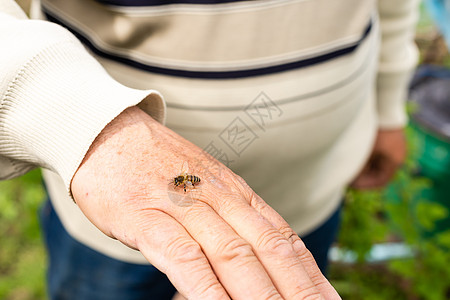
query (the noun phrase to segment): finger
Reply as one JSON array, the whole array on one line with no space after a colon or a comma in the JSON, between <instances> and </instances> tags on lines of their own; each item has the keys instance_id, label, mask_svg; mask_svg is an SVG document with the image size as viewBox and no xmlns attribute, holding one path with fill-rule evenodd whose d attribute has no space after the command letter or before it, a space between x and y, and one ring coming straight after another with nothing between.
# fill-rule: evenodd
<instances>
[{"instance_id":1,"label":"finger","mask_svg":"<svg viewBox=\"0 0 450 300\"><path fill-rule=\"evenodd\" d=\"M298 257L292 245L275 227L244 200L235 199L235 201L228 195L227 201L223 196L222 201L219 205L215 204L214 210L244 239L251 245L258 258L264 266L272 281L282 296L287 299L305 299L320 298L320 293L313 283Z\"/></svg>"},{"instance_id":2,"label":"finger","mask_svg":"<svg viewBox=\"0 0 450 300\"><path fill-rule=\"evenodd\" d=\"M325 299L340 299L340 297L336 291L326 278L321 272L312 255L303 242L282 217L262 199L256 194L254 198L251 202L252 207L253 207L270 222L292 243L295 251L298 255L310 278Z\"/></svg>"},{"instance_id":3,"label":"finger","mask_svg":"<svg viewBox=\"0 0 450 300\"><path fill-rule=\"evenodd\" d=\"M178 209L173 212L173 216L180 221L189 233L201 246L221 283L226 289L231 298L236 299L283 299L273 284L271 279L253 251L251 245L237 234L211 207L202 202L197 202L191 207L182 209Z\"/></svg>"},{"instance_id":4,"label":"finger","mask_svg":"<svg viewBox=\"0 0 450 300\"><path fill-rule=\"evenodd\" d=\"M137 224L141 229L141 236L137 238L137 244L138 248L142 253L154 266L167 275L169 279L179 292L189 299L229 299L227 293L219 282L201 248L189 235L183 227L175 220L164 212L156 210L147 210L142 218L142 224Z\"/></svg>"}]
</instances>

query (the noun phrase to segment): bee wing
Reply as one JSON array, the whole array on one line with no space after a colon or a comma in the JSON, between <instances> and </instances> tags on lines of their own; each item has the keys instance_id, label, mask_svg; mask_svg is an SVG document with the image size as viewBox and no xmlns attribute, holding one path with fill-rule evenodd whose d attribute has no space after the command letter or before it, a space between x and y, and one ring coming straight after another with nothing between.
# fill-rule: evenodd
<instances>
[{"instance_id":1,"label":"bee wing","mask_svg":"<svg viewBox=\"0 0 450 300\"><path fill-rule=\"evenodd\" d=\"M189 163L186 161L185 160L182 164L180 171L181 174L189 174L190 170L189 169Z\"/></svg>"}]
</instances>

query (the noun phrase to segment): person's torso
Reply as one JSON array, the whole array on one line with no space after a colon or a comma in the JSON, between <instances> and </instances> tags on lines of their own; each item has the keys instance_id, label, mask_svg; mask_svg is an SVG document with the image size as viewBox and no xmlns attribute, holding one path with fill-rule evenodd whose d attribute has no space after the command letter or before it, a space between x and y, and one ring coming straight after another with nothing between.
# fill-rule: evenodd
<instances>
[{"instance_id":1,"label":"person's torso","mask_svg":"<svg viewBox=\"0 0 450 300\"><path fill-rule=\"evenodd\" d=\"M339 203L338 194L363 163L369 152L376 122L373 92L378 52L378 26L374 1L348 0L335 1L323 0L198 1L114 0L109 1L79 0L41 0L44 12L48 19L64 25L77 35L96 56L110 74L120 82L128 86L141 89L156 89L162 93L167 103L167 126L202 148L243 177L257 193L292 223L298 232L305 232L321 222Z\"/></svg>"}]
</instances>

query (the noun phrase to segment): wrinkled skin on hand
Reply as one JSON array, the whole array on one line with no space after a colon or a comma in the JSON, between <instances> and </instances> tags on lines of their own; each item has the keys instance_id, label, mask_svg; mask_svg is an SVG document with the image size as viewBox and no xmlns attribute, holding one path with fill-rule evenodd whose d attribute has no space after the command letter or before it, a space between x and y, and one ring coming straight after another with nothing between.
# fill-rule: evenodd
<instances>
[{"instance_id":1,"label":"wrinkled skin on hand","mask_svg":"<svg viewBox=\"0 0 450 300\"><path fill-rule=\"evenodd\" d=\"M77 204L90 221L107 235L118 240L132 248L140 250L150 263L166 274L180 293L189 299L293 299L340 299L334 289L320 272L311 255L299 238L282 218L248 187L244 180L233 173L199 148L160 124L135 106L127 109L108 125L96 139L73 179L71 189ZM179 205L168 197L168 186L173 177L180 172L180 165L185 161L189 163L191 173L201 178L201 194L188 206Z\"/></svg>"}]
</instances>

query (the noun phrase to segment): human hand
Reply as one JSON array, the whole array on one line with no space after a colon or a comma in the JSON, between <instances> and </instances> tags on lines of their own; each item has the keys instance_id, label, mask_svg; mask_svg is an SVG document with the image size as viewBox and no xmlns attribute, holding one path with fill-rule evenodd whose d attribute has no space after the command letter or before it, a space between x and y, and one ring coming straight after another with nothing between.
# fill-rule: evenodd
<instances>
[{"instance_id":1,"label":"human hand","mask_svg":"<svg viewBox=\"0 0 450 300\"><path fill-rule=\"evenodd\" d=\"M189 299L321 299L339 299L338 294L318 269L312 256L299 238L282 218L248 187L244 181L199 148L158 123L138 108L133 107L126 110L108 125L96 139L73 179L71 189L75 200L85 215L105 234L122 242L132 248L140 250L150 263L166 274L180 293ZM190 173L201 178L201 195L188 206L179 205L168 197L168 186L171 179L179 173L182 162L189 162Z\"/></svg>"},{"instance_id":2,"label":"human hand","mask_svg":"<svg viewBox=\"0 0 450 300\"><path fill-rule=\"evenodd\" d=\"M363 170L352 183L351 187L358 189L372 189L384 187L390 180L398 168L403 162L406 156L406 143L403 129L397 129L395 130L379 130L371 155Z\"/></svg>"}]
</instances>

